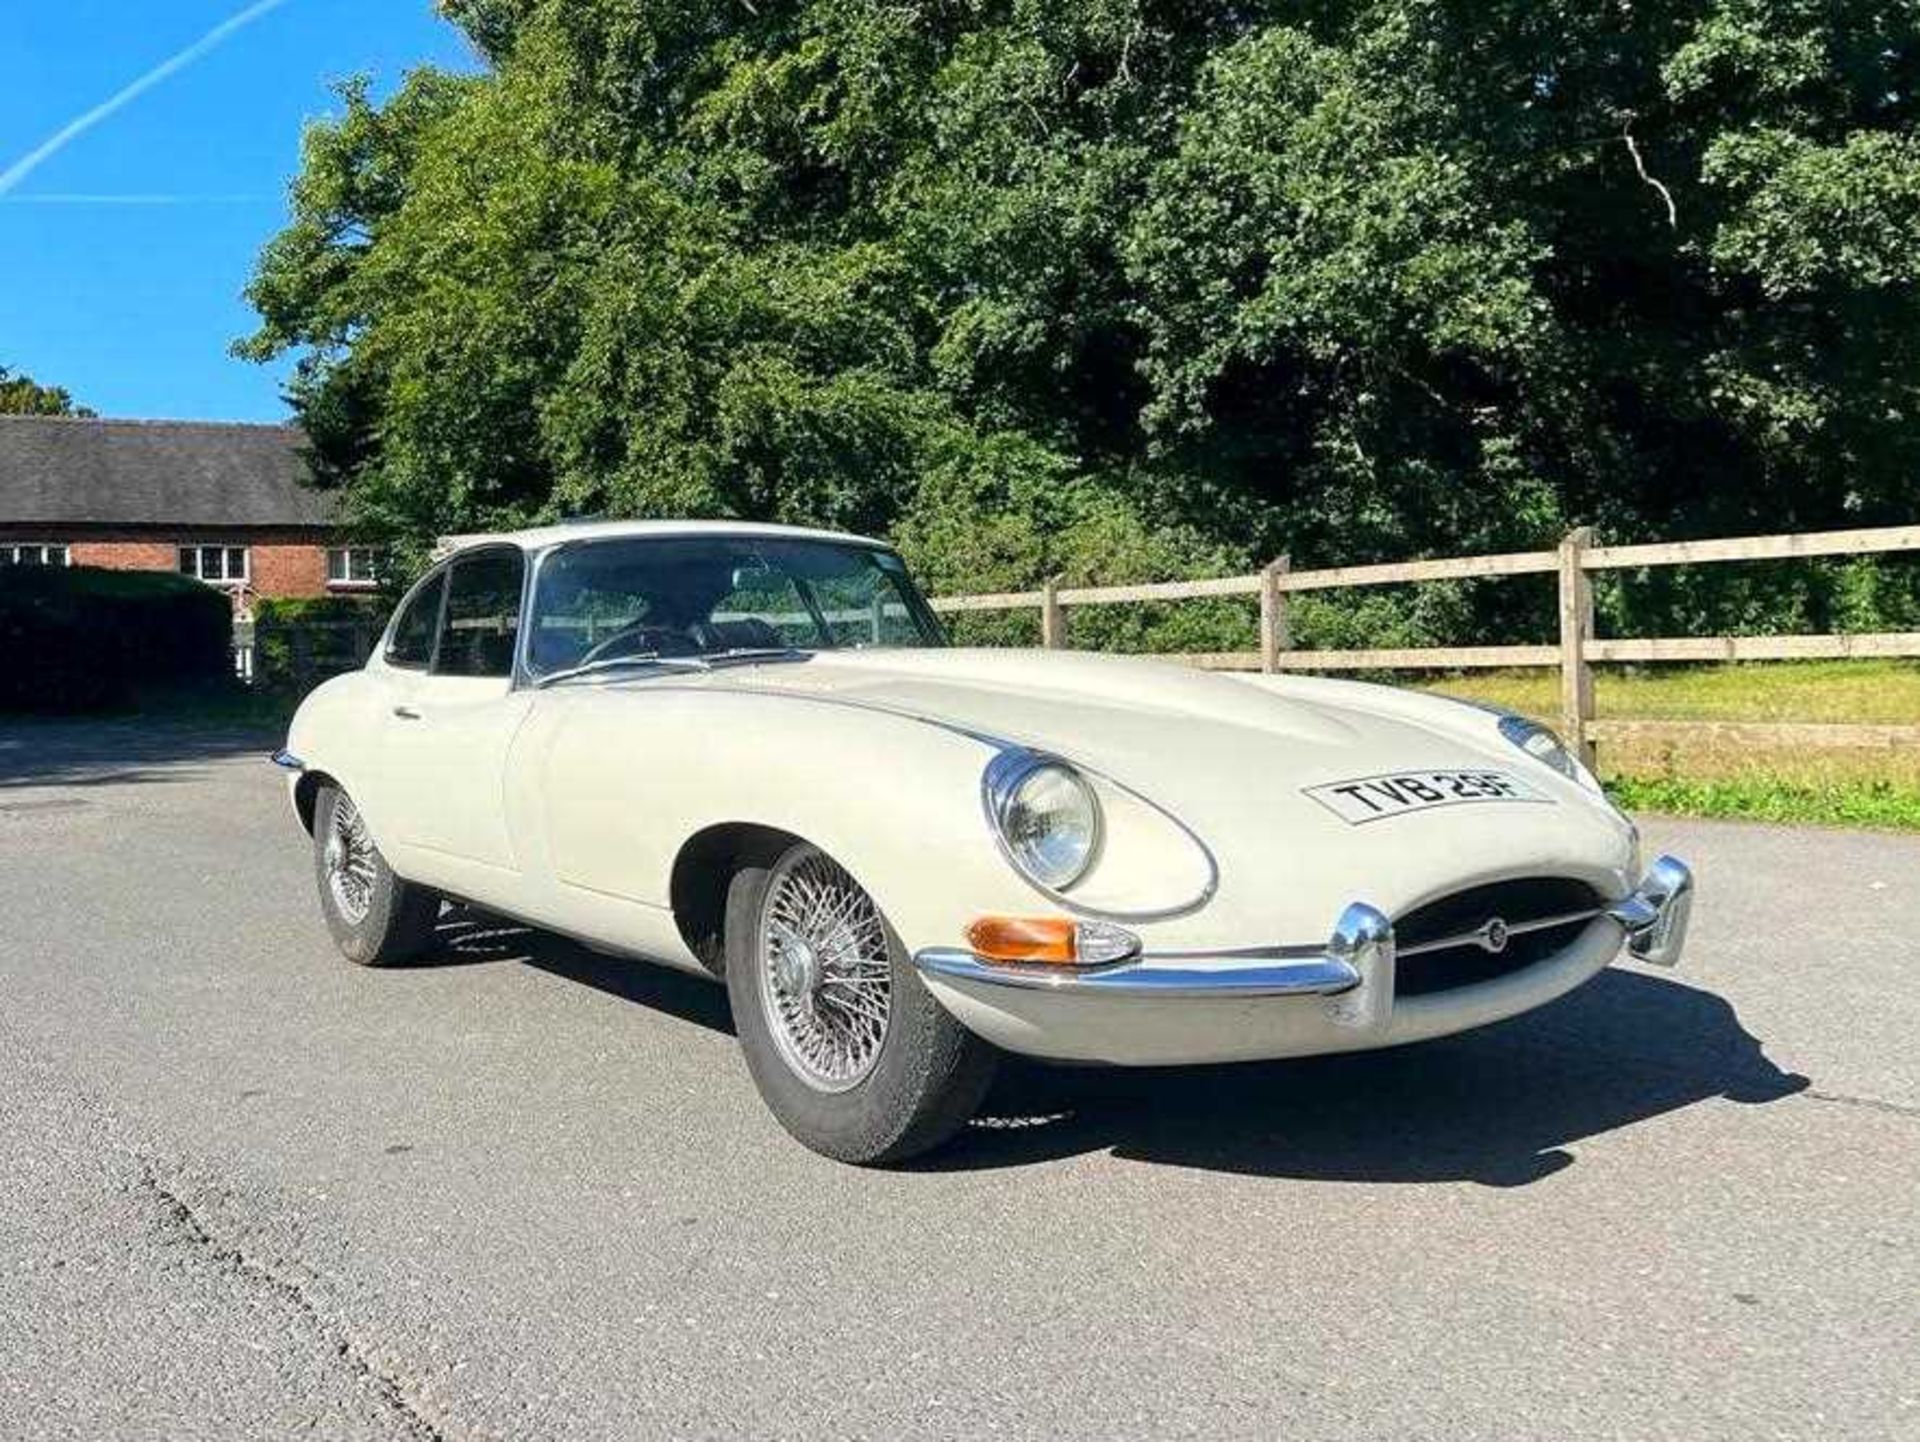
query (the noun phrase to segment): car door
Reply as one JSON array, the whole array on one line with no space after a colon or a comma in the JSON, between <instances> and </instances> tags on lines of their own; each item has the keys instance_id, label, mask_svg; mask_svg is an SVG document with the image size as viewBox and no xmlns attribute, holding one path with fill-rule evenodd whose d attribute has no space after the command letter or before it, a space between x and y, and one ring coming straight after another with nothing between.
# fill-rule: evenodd
<instances>
[{"instance_id":1,"label":"car door","mask_svg":"<svg viewBox=\"0 0 1920 1442\"><path fill-rule=\"evenodd\" d=\"M508 751L531 706L531 692L513 689L514 655L520 624L526 559L518 547L484 547L456 557L449 566L431 657L426 667L394 675L382 749L389 831L406 854L416 878L475 899L507 904L522 867L504 813L504 775Z\"/></svg>"}]
</instances>

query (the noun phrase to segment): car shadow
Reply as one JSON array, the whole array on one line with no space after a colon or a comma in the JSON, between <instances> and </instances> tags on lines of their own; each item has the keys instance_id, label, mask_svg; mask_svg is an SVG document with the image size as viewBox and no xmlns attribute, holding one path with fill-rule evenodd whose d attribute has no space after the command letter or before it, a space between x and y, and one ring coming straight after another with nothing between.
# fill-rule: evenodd
<instances>
[{"instance_id":1,"label":"car shadow","mask_svg":"<svg viewBox=\"0 0 1920 1442\"><path fill-rule=\"evenodd\" d=\"M201 774L199 766L231 757L253 755L265 761L283 734L254 724L207 724L127 717L81 720L0 717L0 789L53 786L82 787L193 780Z\"/></svg>"},{"instance_id":2,"label":"car shadow","mask_svg":"<svg viewBox=\"0 0 1920 1442\"><path fill-rule=\"evenodd\" d=\"M965 1136L921 1165L931 1170L972 1170L1024 1165L1099 1150L1132 1160L1274 1177L1375 1183L1469 1181L1495 1187L1527 1186L1572 1165L1571 1144L1710 1099L1762 1105L1804 1091L1809 1079L1777 1068L1723 998L1664 977L1615 967L1546 1008L1480 1030L1391 1050L1265 1063L1147 1070L1009 1064Z\"/></svg>"},{"instance_id":3,"label":"car shadow","mask_svg":"<svg viewBox=\"0 0 1920 1442\"><path fill-rule=\"evenodd\" d=\"M1047 1065L1009 1057L973 1122L954 1142L909 1166L924 1173L1021 1167L1101 1151L1122 1159L1277 1178L1362 1182L1469 1181L1495 1187L1527 1186L1573 1164L1570 1145L1716 1097L1760 1105L1804 1091L1809 1079L1775 1067L1723 998L1663 976L1617 966L1545 1008L1474 1032L1389 1050L1262 1063L1149 1069ZM429 967L504 962L523 964L722 1033L734 1031L724 987L664 966L600 954L560 936L455 906L442 917L437 945L413 965Z\"/></svg>"},{"instance_id":4,"label":"car shadow","mask_svg":"<svg viewBox=\"0 0 1920 1442\"><path fill-rule=\"evenodd\" d=\"M433 947L401 968L429 968L515 962L727 1035L735 1034L725 989L718 984L664 965L601 953L563 937L463 905L453 905L442 913Z\"/></svg>"}]
</instances>

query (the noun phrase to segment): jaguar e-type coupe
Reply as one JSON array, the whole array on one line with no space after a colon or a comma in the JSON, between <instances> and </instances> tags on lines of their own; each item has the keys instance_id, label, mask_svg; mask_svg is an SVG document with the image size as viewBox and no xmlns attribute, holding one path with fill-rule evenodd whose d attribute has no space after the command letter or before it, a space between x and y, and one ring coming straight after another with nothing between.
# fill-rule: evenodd
<instances>
[{"instance_id":1,"label":"jaguar e-type coupe","mask_svg":"<svg viewBox=\"0 0 1920 1442\"><path fill-rule=\"evenodd\" d=\"M1678 960L1691 905L1690 873L1670 857L1641 868L1637 832L1552 732L1526 719L1428 695L1324 679L1210 673L1110 654L953 648L893 549L851 536L749 524L592 522L456 539L406 596L365 668L325 683L301 704L281 753L329 930L349 960L379 966L431 947L442 900L457 900L613 951L723 978L750 1074L777 1119L804 1144L851 1163L894 1162L941 1143L977 1108L999 1053L1117 1065L1206 1063L1387 1047L1456 1032L1536 1008L1588 980L1622 948L1653 964Z\"/></svg>"}]
</instances>

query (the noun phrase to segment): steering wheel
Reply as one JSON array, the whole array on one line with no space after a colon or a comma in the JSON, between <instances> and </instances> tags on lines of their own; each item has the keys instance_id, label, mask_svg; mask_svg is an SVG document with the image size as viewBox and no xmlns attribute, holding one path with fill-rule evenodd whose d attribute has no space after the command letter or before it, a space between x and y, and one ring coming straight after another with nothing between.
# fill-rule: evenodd
<instances>
[{"instance_id":1,"label":"steering wheel","mask_svg":"<svg viewBox=\"0 0 1920 1442\"><path fill-rule=\"evenodd\" d=\"M652 652L670 656L691 654L693 650L684 634L679 629L637 621L621 628L588 649L575 665L587 665L599 660Z\"/></svg>"}]
</instances>

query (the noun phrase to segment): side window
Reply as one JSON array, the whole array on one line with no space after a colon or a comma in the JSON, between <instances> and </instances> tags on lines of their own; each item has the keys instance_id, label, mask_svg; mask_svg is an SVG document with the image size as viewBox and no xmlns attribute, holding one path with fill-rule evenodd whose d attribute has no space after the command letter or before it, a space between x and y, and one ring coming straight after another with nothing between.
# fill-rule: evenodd
<instances>
[{"instance_id":1,"label":"side window","mask_svg":"<svg viewBox=\"0 0 1920 1442\"><path fill-rule=\"evenodd\" d=\"M424 668L431 660L438 625L441 600L445 588L446 574L443 570L417 592L401 613L395 624L385 658L390 665L412 668Z\"/></svg>"},{"instance_id":2,"label":"side window","mask_svg":"<svg viewBox=\"0 0 1920 1442\"><path fill-rule=\"evenodd\" d=\"M445 616L433 668L436 674L475 677L506 677L511 671L521 601L524 558L518 550L497 550L455 561L451 570Z\"/></svg>"}]
</instances>

